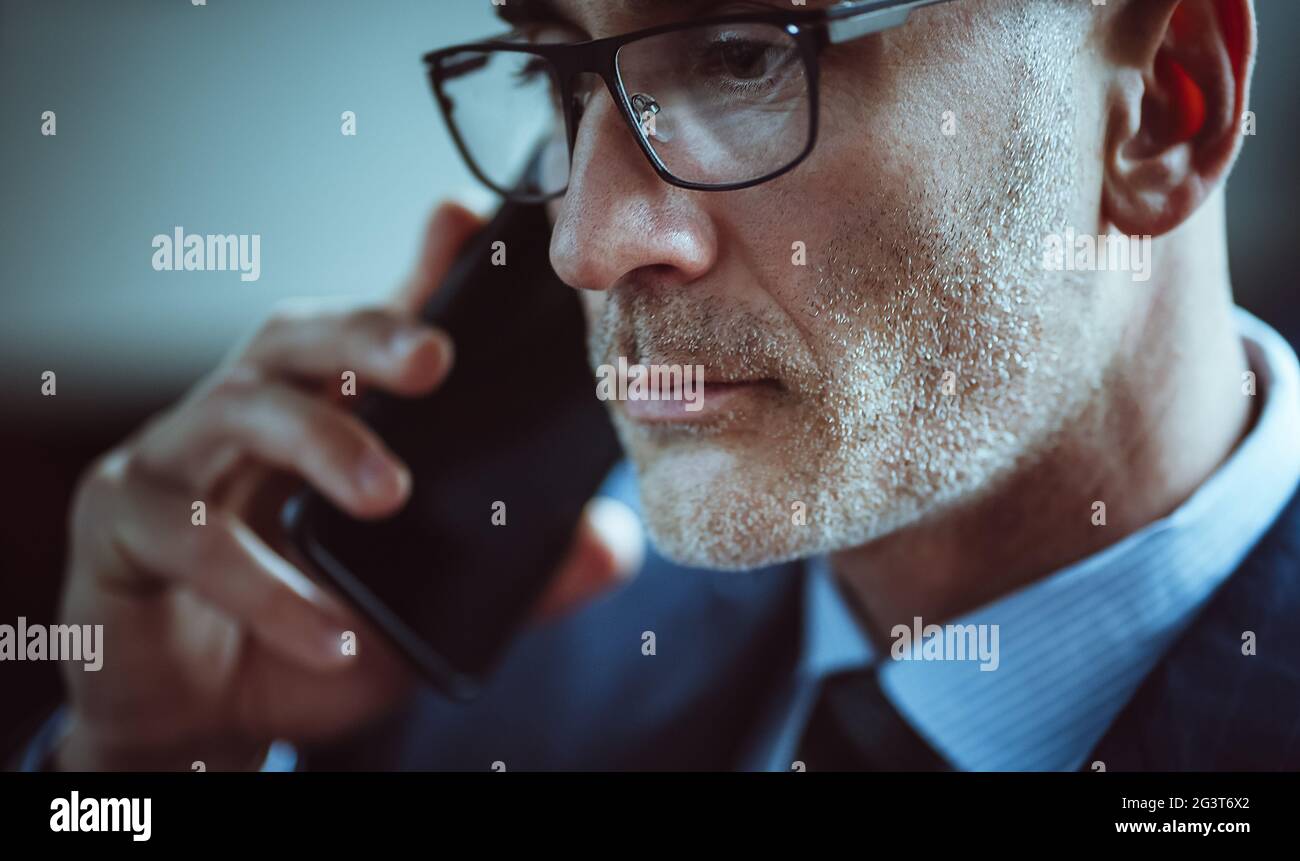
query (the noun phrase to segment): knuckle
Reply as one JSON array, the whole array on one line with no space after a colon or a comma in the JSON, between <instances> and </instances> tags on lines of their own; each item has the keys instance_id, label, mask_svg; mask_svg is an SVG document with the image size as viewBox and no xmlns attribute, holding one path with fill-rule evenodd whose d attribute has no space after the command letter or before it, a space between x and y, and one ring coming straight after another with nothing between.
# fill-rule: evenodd
<instances>
[{"instance_id":1,"label":"knuckle","mask_svg":"<svg viewBox=\"0 0 1300 861\"><path fill-rule=\"evenodd\" d=\"M83 475L83 487L90 492L116 492L129 472L129 468L135 456L135 449L118 447L107 452L92 462Z\"/></svg>"},{"instance_id":2,"label":"knuckle","mask_svg":"<svg viewBox=\"0 0 1300 861\"><path fill-rule=\"evenodd\" d=\"M265 318L259 331L261 335L273 336L281 334L298 326L311 317L316 312L310 301L301 299L284 299L275 303Z\"/></svg>"},{"instance_id":3,"label":"knuckle","mask_svg":"<svg viewBox=\"0 0 1300 861\"><path fill-rule=\"evenodd\" d=\"M111 512L115 507L112 502L122 491L134 454L130 449L118 448L109 451L91 463L78 478L74 491L72 512L74 524L86 517L93 517L99 512Z\"/></svg>"},{"instance_id":4,"label":"knuckle","mask_svg":"<svg viewBox=\"0 0 1300 861\"><path fill-rule=\"evenodd\" d=\"M101 474L101 480L105 483L105 487L121 491L138 482L148 479L151 474L146 458L141 450L135 447L121 452L114 463L106 463Z\"/></svg>"},{"instance_id":5,"label":"knuckle","mask_svg":"<svg viewBox=\"0 0 1300 861\"><path fill-rule=\"evenodd\" d=\"M259 345L278 340L297 323L297 315L282 306L278 306L270 312L257 329L252 340L253 345Z\"/></svg>"},{"instance_id":6,"label":"knuckle","mask_svg":"<svg viewBox=\"0 0 1300 861\"><path fill-rule=\"evenodd\" d=\"M248 366L240 365L231 368L214 381L202 401L203 409L224 408L231 403L245 402L255 395L264 382L256 370Z\"/></svg>"},{"instance_id":7,"label":"knuckle","mask_svg":"<svg viewBox=\"0 0 1300 861\"><path fill-rule=\"evenodd\" d=\"M294 331L319 313L309 300L297 299L288 299L277 302L255 330L244 351L246 355L258 355L268 350L271 346L285 342Z\"/></svg>"}]
</instances>

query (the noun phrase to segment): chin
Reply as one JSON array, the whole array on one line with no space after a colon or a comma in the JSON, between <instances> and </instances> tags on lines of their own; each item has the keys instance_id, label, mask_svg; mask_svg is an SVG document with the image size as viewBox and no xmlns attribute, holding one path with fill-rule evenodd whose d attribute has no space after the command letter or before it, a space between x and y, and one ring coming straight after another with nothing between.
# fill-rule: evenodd
<instances>
[{"instance_id":1,"label":"chin","mask_svg":"<svg viewBox=\"0 0 1300 861\"><path fill-rule=\"evenodd\" d=\"M714 444L697 442L632 456L638 467L640 493L646 528L658 552L679 565L719 570L747 570L818 555L862 536L845 534L843 516L827 516L830 497L816 485L792 476L791 464Z\"/></svg>"}]
</instances>

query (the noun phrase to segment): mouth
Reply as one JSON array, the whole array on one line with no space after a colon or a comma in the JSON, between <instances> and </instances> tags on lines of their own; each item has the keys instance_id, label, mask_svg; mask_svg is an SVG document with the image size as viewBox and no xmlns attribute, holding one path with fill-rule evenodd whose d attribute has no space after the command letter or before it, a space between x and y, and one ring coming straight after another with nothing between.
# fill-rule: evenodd
<instances>
[{"instance_id":1,"label":"mouth","mask_svg":"<svg viewBox=\"0 0 1300 861\"><path fill-rule=\"evenodd\" d=\"M705 380L690 388L660 392L658 399L630 397L620 403L629 419L640 424L661 426L714 423L721 417L743 415L747 410L760 406L782 390L780 383L773 379L739 379L722 381Z\"/></svg>"}]
</instances>

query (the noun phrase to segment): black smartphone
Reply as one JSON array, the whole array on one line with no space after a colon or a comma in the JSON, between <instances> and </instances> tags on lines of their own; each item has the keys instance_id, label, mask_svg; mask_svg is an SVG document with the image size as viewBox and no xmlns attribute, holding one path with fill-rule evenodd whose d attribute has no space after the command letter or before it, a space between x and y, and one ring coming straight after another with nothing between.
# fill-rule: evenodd
<instances>
[{"instance_id":1,"label":"black smartphone","mask_svg":"<svg viewBox=\"0 0 1300 861\"><path fill-rule=\"evenodd\" d=\"M453 370L440 389L423 399L403 399L383 394L364 396L357 412L410 467L413 494L400 513L379 521L356 521L311 489L290 500L283 516L294 542L307 558L443 692L457 699L471 699L531 610L569 546L583 508L619 457L619 446L586 358L584 321L576 293L558 280L549 264L550 225L542 206L508 202L463 252L422 316L450 333L457 353Z\"/></svg>"}]
</instances>

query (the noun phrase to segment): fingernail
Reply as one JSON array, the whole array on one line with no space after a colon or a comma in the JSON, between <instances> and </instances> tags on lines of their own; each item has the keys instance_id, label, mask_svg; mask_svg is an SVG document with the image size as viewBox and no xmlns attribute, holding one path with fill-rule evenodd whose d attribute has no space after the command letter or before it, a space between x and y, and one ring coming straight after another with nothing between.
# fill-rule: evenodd
<instances>
[{"instance_id":1,"label":"fingernail","mask_svg":"<svg viewBox=\"0 0 1300 861\"><path fill-rule=\"evenodd\" d=\"M439 361L441 365L446 365L450 360L454 351L454 346L452 341L448 335L441 331L437 330L432 330L432 338L437 346L439 353Z\"/></svg>"},{"instance_id":2,"label":"fingernail","mask_svg":"<svg viewBox=\"0 0 1300 861\"><path fill-rule=\"evenodd\" d=\"M363 457L358 469L358 479L361 490L367 495L373 497L386 497L394 493L400 493L405 490L406 478L404 472L395 469L387 458L377 452L369 451Z\"/></svg>"},{"instance_id":3,"label":"fingernail","mask_svg":"<svg viewBox=\"0 0 1300 861\"><path fill-rule=\"evenodd\" d=\"M391 356L396 360L400 361L406 359L411 353L428 340L430 334L427 330L415 329L409 329L399 333L391 339L388 349Z\"/></svg>"}]
</instances>

